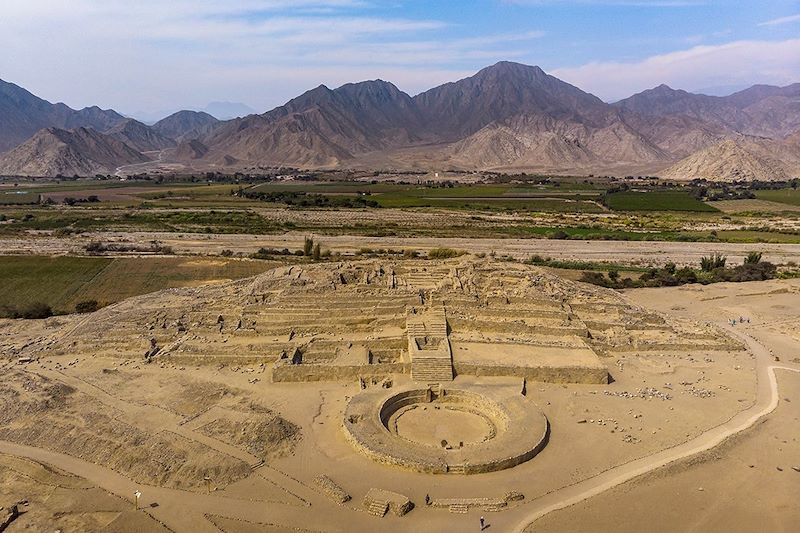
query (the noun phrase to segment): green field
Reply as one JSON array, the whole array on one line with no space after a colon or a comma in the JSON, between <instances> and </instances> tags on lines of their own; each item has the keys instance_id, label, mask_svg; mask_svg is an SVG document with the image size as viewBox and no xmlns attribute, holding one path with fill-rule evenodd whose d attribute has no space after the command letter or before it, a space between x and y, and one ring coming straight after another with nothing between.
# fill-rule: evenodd
<instances>
[{"instance_id":1,"label":"green field","mask_svg":"<svg viewBox=\"0 0 800 533\"><path fill-rule=\"evenodd\" d=\"M616 211L676 211L699 212L718 212L716 208L692 197L688 192L668 190L670 191L650 191L646 192L628 191L614 193L606 195L606 202L609 208Z\"/></svg>"},{"instance_id":2,"label":"green field","mask_svg":"<svg viewBox=\"0 0 800 533\"><path fill-rule=\"evenodd\" d=\"M778 190L766 190L756 191L756 198L759 199L787 204L795 206L800 206L800 190L796 189L782 189Z\"/></svg>"},{"instance_id":3,"label":"green field","mask_svg":"<svg viewBox=\"0 0 800 533\"><path fill-rule=\"evenodd\" d=\"M278 266L277 262L215 258L155 257L110 258L97 257L0 256L0 306L11 306L20 308L35 302L45 303L58 313L72 312L78 302L96 299L102 306L134 296L169 288L191 286L252 276Z\"/></svg>"},{"instance_id":4,"label":"green field","mask_svg":"<svg viewBox=\"0 0 800 533\"><path fill-rule=\"evenodd\" d=\"M291 192L326 195L347 196L367 195L384 208L422 208L426 207L441 208L487 210L509 210L574 213L592 213L604 210L592 200L600 199L600 191L588 188L583 184L572 184L568 187L538 186L518 186L507 184L490 184L460 185L448 187L385 183L351 182L270 182L251 187L249 191L264 192Z\"/></svg>"},{"instance_id":5,"label":"green field","mask_svg":"<svg viewBox=\"0 0 800 533\"><path fill-rule=\"evenodd\" d=\"M14 205L35 204L39 202L39 194L37 193L26 191L9 191L0 189L0 205Z\"/></svg>"},{"instance_id":6,"label":"green field","mask_svg":"<svg viewBox=\"0 0 800 533\"><path fill-rule=\"evenodd\" d=\"M541 212L585 213L595 213L602 212L603 208L593 201L579 201L554 198L508 198L504 197L490 198L485 197L477 198L465 197L461 198L451 197L447 198L435 197L412 197L414 196L398 195L376 195L371 198L386 208L419 208L423 207L444 208L467 210L503 210Z\"/></svg>"}]
</instances>

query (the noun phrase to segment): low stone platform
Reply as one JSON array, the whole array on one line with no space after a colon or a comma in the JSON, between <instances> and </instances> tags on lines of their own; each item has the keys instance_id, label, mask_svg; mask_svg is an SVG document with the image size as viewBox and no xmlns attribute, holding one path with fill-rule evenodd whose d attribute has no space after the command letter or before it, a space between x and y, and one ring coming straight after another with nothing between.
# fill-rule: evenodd
<instances>
[{"instance_id":1,"label":"low stone platform","mask_svg":"<svg viewBox=\"0 0 800 533\"><path fill-rule=\"evenodd\" d=\"M320 475L315 478L314 482L317 488L331 500L340 505L350 501L351 497L346 491L326 475Z\"/></svg>"},{"instance_id":2,"label":"low stone platform","mask_svg":"<svg viewBox=\"0 0 800 533\"><path fill-rule=\"evenodd\" d=\"M575 337L563 339L563 346L543 346L520 343L498 342L475 342L455 341L451 343L455 370L457 374L477 376L510 376L522 378L532 381L563 383L607 384L609 380L608 370L596 353L581 340Z\"/></svg>"},{"instance_id":3,"label":"low stone platform","mask_svg":"<svg viewBox=\"0 0 800 533\"><path fill-rule=\"evenodd\" d=\"M549 423L534 402L521 394L521 381L507 379L488 380L479 385L471 381L457 380L447 387L421 388L417 385L409 384L391 389L367 389L353 398L346 409L343 424L345 435L355 448L376 461L431 474L476 474L510 468L531 459L546 446L549 434ZM419 409L430 410L430 414L414 415L406 422L403 418ZM449 438L437 439L446 434Z\"/></svg>"},{"instance_id":4,"label":"low stone platform","mask_svg":"<svg viewBox=\"0 0 800 533\"><path fill-rule=\"evenodd\" d=\"M397 516L403 516L413 509L414 505L408 497L398 493L381 489L371 488L365 496L362 503L367 512L376 516L383 517L390 511Z\"/></svg>"}]
</instances>

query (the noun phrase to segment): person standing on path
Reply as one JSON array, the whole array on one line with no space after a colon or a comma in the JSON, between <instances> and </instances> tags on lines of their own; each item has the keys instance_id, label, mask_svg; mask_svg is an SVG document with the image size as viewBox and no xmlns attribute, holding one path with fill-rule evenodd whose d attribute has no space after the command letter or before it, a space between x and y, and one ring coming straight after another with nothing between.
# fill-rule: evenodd
<instances>
[{"instance_id":1,"label":"person standing on path","mask_svg":"<svg viewBox=\"0 0 800 533\"><path fill-rule=\"evenodd\" d=\"M483 516L481 516L480 519L480 528L482 532L485 528L485 520Z\"/></svg>"}]
</instances>

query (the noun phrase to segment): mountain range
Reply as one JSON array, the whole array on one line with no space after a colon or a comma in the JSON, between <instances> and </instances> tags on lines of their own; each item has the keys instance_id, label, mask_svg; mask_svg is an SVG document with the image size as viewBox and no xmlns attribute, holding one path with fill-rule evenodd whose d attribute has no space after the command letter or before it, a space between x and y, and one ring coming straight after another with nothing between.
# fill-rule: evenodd
<instances>
[{"instance_id":1,"label":"mountain range","mask_svg":"<svg viewBox=\"0 0 800 533\"><path fill-rule=\"evenodd\" d=\"M268 166L421 170L444 169L552 172L557 173L649 173L680 180L702 177L714 180L784 179L800 174L800 83L782 87L757 85L725 97L694 94L662 85L610 104L533 66L501 61L465 79L435 87L412 98L387 81L376 80L347 84L333 90L321 85L266 113L222 121L202 112L180 111L150 126L95 107L76 111L62 104L51 104L14 85L0 81L0 153L0 173L26 175L93 174L103 167L109 173L124 165L137 164L119 142L146 160L154 160L152 171L164 162L192 169L240 170ZM86 133L80 132L66 157L63 150L54 150L54 136L67 145L71 140L60 131L91 128L98 137L93 144L85 141Z\"/></svg>"}]
</instances>

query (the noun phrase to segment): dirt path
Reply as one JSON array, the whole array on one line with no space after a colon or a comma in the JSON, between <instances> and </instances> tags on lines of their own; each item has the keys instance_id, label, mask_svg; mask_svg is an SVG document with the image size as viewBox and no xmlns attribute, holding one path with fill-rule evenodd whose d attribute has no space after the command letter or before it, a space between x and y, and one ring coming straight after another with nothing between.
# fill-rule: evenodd
<instances>
[{"instance_id":1,"label":"dirt path","mask_svg":"<svg viewBox=\"0 0 800 533\"><path fill-rule=\"evenodd\" d=\"M800 244L730 243L631 241L583 241L575 240L397 237L336 236L314 235L324 249L342 253L353 253L365 248L378 249L411 249L421 251L442 247L454 248L474 253L509 255L523 260L534 254L559 259L615 262L620 263L648 263L661 264L670 261L680 264L699 264L701 257L714 253L726 255L731 263L738 263L751 251L763 252L764 259L779 264L793 261L800 264ZM172 233L168 232L98 232L83 234L79 237L62 238L30 235L0 238L0 249L6 254L83 254L87 243L96 240L107 243L122 242L128 244L149 245L154 240L171 247L180 254L219 255L224 249L247 254L256 252L261 247L292 250L301 249L307 233L296 232L278 235Z\"/></svg>"},{"instance_id":2,"label":"dirt path","mask_svg":"<svg viewBox=\"0 0 800 533\"><path fill-rule=\"evenodd\" d=\"M188 439L202 444L216 451L240 460L250 465L261 464L260 459L240 449L192 430L184 424L183 417L156 406L147 404L141 405L119 399L98 387L82 379L59 371L41 370L36 372L49 378L69 385L108 406L116 409L125 417L125 422L151 433L157 433L161 431L168 431L182 436Z\"/></svg>"},{"instance_id":3,"label":"dirt path","mask_svg":"<svg viewBox=\"0 0 800 533\"><path fill-rule=\"evenodd\" d=\"M776 370L800 372L800 370L786 366L770 365L771 359L769 351L751 337L727 327L730 333L747 343L748 347L755 357L758 383L757 388L757 399L754 405L736 415L726 422L684 443L657 453L619 466L606 471L601 474L547 495L523 506L527 514L519 520L513 530L520 533L524 532L533 522L549 513L574 505L642 475L672 463L712 449L730 437L751 427L778 406L779 399Z\"/></svg>"},{"instance_id":4,"label":"dirt path","mask_svg":"<svg viewBox=\"0 0 800 533\"><path fill-rule=\"evenodd\" d=\"M217 532L216 527L203 517L214 515L256 523L300 527L316 531L369 531L376 525L373 518L362 512L357 512L357 502L351 506L351 513L333 512L334 505L308 486L266 465L255 470L255 474L277 484L296 497L291 503L270 502L232 497L222 492L205 494L138 484L110 469L67 455L38 448L0 441L0 452L49 464L85 478L108 491L130 500L134 491L139 490L143 493L142 510L176 531L190 531L194 533ZM656 469L714 448L730 437L752 426L777 407L779 400L776 370L799 371L795 368L773 365L769 351L748 335L729 329L731 333L746 342L755 358L757 378L757 400L751 407L739 413L726 422L685 443L619 466L591 478L556 491L511 510L490 517L493 525L503 530L523 531L533 522L551 512L573 505ZM143 415L139 410L149 408L123 403L79 379L54 372L54 376L137 418ZM149 411L150 423L160 427L175 424L170 413L155 416ZM442 526L448 521L443 517L438 521Z\"/></svg>"},{"instance_id":5,"label":"dirt path","mask_svg":"<svg viewBox=\"0 0 800 533\"><path fill-rule=\"evenodd\" d=\"M125 165L116 168L114 176L118 177L124 177L129 173L142 172L151 166L163 163L163 158L168 149L158 151L157 159L141 163ZM152 154L156 151L144 152L144 155Z\"/></svg>"},{"instance_id":6,"label":"dirt path","mask_svg":"<svg viewBox=\"0 0 800 533\"><path fill-rule=\"evenodd\" d=\"M0 453L26 458L53 466L83 478L108 491L133 503L133 493L141 491L140 509L173 530L179 532L204 533L219 533L219 529L204 518L209 514L260 524L270 524L290 528L304 527L314 531L350 531L354 525L366 531L369 527L371 517L365 513L331 513L320 509L310 512L306 506L276 502L260 502L256 500L229 497L221 493L204 494L146 485L136 483L110 469L64 454L0 440ZM335 505L317 497L317 506Z\"/></svg>"}]
</instances>

